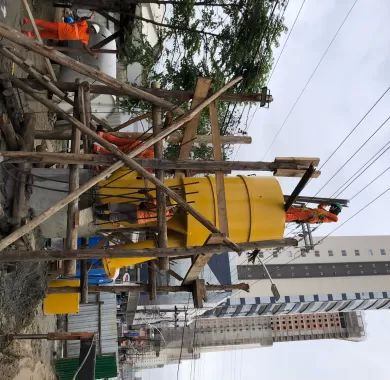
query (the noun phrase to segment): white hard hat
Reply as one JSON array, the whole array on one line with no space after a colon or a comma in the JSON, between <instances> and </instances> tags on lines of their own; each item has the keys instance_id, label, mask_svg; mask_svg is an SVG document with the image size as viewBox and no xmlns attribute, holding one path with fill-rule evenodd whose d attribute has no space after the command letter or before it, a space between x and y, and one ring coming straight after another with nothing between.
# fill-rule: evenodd
<instances>
[{"instance_id":1,"label":"white hard hat","mask_svg":"<svg viewBox=\"0 0 390 380\"><path fill-rule=\"evenodd\" d=\"M95 33L98 34L100 30L100 26L98 24L92 23L91 22L90 27L94 29Z\"/></svg>"}]
</instances>

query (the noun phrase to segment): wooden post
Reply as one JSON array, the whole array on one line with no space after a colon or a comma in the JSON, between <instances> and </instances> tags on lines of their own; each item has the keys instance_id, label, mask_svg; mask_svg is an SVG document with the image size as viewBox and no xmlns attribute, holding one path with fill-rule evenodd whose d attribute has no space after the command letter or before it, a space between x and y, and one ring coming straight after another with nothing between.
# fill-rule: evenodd
<instances>
[{"instance_id":1,"label":"wooden post","mask_svg":"<svg viewBox=\"0 0 390 380\"><path fill-rule=\"evenodd\" d=\"M205 254L217 254L226 252L226 246L223 244L210 245L193 247L165 248L133 249L123 249L122 247L110 249L102 249L98 248L71 250L73 251L63 250L58 251L54 250L48 250L32 251L28 252L15 250L7 250L2 252L0 256L0 262L42 262L56 260L70 259L85 260L93 258L124 258L145 257L149 258L168 257L177 258L195 256ZM256 249L293 247L298 245L297 239L287 238L283 239L258 241L243 243L237 243L241 251L248 251Z\"/></svg>"},{"instance_id":2,"label":"wooden post","mask_svg":"<svg viewBox=\"0 0 390 380\"><path fill-rule=\"evenodd\" d=\"M0 129L4 136L7 147L10 150L18 150L19 146L18 139L14 129L11 123L8 118L7 113L6 115L5 113L0 115Z\"/></svg>"},{"instance_id":3,"label":"wooden post","mask_svg":"<svg viewBox=\"0 0 390 380\"><path fill-rule=\"evenodd\" d=\"M43 45L43 41L41 37L30 8L28 4L27 0L22 0L24 6L29 18L35 34L38 41ZM50 61L48 58L44 58L45 62L48 72L51 77L53 81L56 81L57 79Z\"/></svg>"},{"instance_id":4,"label":"wooden post","mask_svg":"<svg viewBox=\"0 0 390 380\"><path fill-rule=\"evenodd\" d=\"M165 137L185 124L217 98L224 92L240 81L243 77L239 77L229 83L185 115L174 122L168 127L164 129L157 135L140 144L128 155L124 154L115 146L107 142L76 119L66 113L59 107L48 100L35 93L30 87L25 85L20 79L12 78L13 83L26 92L32 97L56 112L75 126L120 158L124 162L117 162L88 181L81 186L75 191L64 198L25 225L20 228L0 241L0 252L22 236L32 230L86 191L111 174L125 165L135 170L158 187L161 187L166 193L170 197L181 207L195 218L212 232L221 233L209 220L205 218L196 210L188 204L174 191L165 185L132 159L146 149ZM225 242L234 250L238 250L238 246L226 238Z\"/></svg>"},{"instance_id":5,"label":"wooden post","mask_svg":"<svg viewBox=\"0 0 390 380\"><path fill-rule=\"evenodd\" d=\"M60 64L82 74L92 78L113 88L113 89L122 90L126 95L147 101L173 112L177 115L183 115L184 111L172 103L141 90L128 84L124 84L112 77L92 67L71 58L57 51L48 48L35 41L30 39L15 29L3 23L0 23L0 35L8 40L35 52Z\"/></svg>"},{"instance_id":6,"label":"wooden post","mask_svg":"<svg viewBox=\"0 0 390 380\"><path fill-rule=\"evenodd\" d=\"M14 228L18 228L21 224L22 220L26 215L28 211L26 205L26 187L27 183L28 175L31 169L31 163L26 161L18 165L20 171L17 175L18 180L15 184L15 190L13 201L13 222ZM29 113L24 114L24 124L22 142L22 150L27 152L31 152L34 147L34 130L36 122L36 118L35 114Z\"/></svg>"},{"instance_id":7,"label":"wooden post","mask_svg":"<svg viewBox=\"0 0 390 380\"><path fill-rule=\"evenodd\" d=\"M67 226L65 244L66 249L70 250L73 249L77 249L79 218L78 198L77 198L68 204L67 217ZM82 112L83 108L84 88L79 85L79 89L75 93L75 104L73 116L81 121L85 126L85 114ZM79 186L79 165L69 165L69 191L70 193L76 190ZM71 153L76 154L80 154L81 134L80 130L73 126L72 134L71 149ZM76 272L76 260L66 260L64 263L64 276L75 276Z\"/></svg>"},{"instance_id":8,"label":"wooden post","mask_svg":"<svg viewBox=\"0 0 390 380\"><path fill-rule=\"evenodd\" d=\"M164 192L161 188L157 188L156 191L157 213L157 226L158 236L157 243L158 247L162 248L166 248L168 245L167 224L166 215L167 202L166 201L166 196ZM162 112L161 108L157 107L152 107L152 118L153 134L157 134L161 132L162 128ZM161 140L154 145L154 155L156 159L163 159L163 141ZM169 258L160 258L158 263L160 271L169 271ZM155 175L160 181L164 181L164 171L160 169L155 170ZM153 83L154 87L157 88L157 84Z\"/></svg>"}]
</instances>

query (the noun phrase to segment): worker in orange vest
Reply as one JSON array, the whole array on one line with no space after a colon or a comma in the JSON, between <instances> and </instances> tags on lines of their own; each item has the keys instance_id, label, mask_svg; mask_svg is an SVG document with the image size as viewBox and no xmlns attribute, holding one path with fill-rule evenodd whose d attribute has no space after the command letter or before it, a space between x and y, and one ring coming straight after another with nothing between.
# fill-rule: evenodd
<instances>
[{"instance_id":1,"label":"worker in orange vest","mask_svg":"<svg viewBox=\"0 0 390 380\"><path fill-rule=\"evenodd\" d=\"M142 140L126 137L118 137L111 133L102 131L103 130L98 130L97 133L100 137L104 138L107 141L115 145L124 153L129 153L142 143ZM103 154L103 155L112 154L112 152L97 144L97 143L93 143L93 149L94 153ZM154 158L154 151L153 147L149 147L137 156L139 158Z\"/></svg>"},{"instance_id":2,"label":"worker in orange vest","mask_svg":"<svg viewBox=\"0 0 390 380\"><path fill-rule=\"evenodd\" d=\"M341 206L336 203L331 204L329 210L326 210L324 204L320 204L317 209L313 209L305 207L291 207L287 210L286 215L286 222L308 223L312 224L329 223L338 221L338 215L341 211Z\"/></svg>"},{"instance_id":3,"label":"worker in orange vest","mask_svg":"<svg viewBox=\"0 0 390 380\"><path fill-rule=\"evenodd\" d=\"M157 209L156 207L157 203L154 197L146 191L140 189L139 192L145 194L146 200L137 204L122 202L124 203L112 203L95 205L94 207L95 213L98 219L114 223L123 222L127 222L131 224L139 224L139 225L157 222ZM176 206L168 205L166 211L166 216L167 220L171 219L174 213L173 208Z\"/></svg>"},{"instance_id":4,"label":"worker in orange vest","mask_svg":"<svg viewBox=\"0 0 390 380\"><path fill-rule=\"evenodd\" d=\"M91 54L94 54L88 47L89 39L91 33L99 33L100 29L99 25L87 22L86 18L82 18L81 20L73 23L59 22L53 22L40 19L35 19L36 24L40 29L40 35L42 39L49 39L61 41L80 41L85 49ZM35 37L34 33L30 31L21 31L27 36L33 38ZM22 20L24 25L31 23L30 19L26 17Z\"/></svg>"}]
</instances>

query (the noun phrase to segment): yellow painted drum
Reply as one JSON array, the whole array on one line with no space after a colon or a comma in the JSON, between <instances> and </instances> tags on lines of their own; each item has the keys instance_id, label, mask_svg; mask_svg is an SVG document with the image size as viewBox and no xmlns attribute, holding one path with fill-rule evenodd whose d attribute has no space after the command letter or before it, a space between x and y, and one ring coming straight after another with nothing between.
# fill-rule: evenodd
<instances>
[{"instance_id":1,"label":"yellow painted drum","mask_svg":"<svg viewBox=\"0 0 390 380\"><path fill-rule=\"evenodd\" d=\"M261 240L278 239L283 237L285 223L284 200L281 188L278 181L272 177L252 177L239 176L235 177L224 177L229 233L229 237L236 243ZM197 180L197 184L185 186L186 192L191 194L187 195L186 200L203 215L219 227L216 187L214 176L199 178L185 178L184 183L192 183ZM210 233L200 222L188 214L187 219L187 246L194 246L203 245Z\"/></svg>"}]
</instances>

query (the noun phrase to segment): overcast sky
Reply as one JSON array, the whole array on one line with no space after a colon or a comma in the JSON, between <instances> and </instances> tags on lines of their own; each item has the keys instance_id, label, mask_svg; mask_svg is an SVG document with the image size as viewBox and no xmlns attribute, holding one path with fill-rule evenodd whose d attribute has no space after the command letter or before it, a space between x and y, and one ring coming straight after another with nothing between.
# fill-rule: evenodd
<instances>
[{"instance_id":1,"label":"overcast sky","mask_svg":"<svg viewBox=\"0 0 390 380\"><path fill-rule=\"evenodd\" d=\"M390 84L390 2L386 0L359 0L291 115L266 158L271 161L276 156L301 156L320 157L323 162ZM305 380L337 378L360 380L370 378L380 380L389 378L387 365L390 349L390 311L374 311L366 313L368 339L361 343L329 341L286 343L277 343L273 347L229 352L202 354L201 359L196 361L196 375L190 378L191 362L183 362L180 367L180 380L247 380L263 378L270 380L293 379ZM254 117L249 133L253 138L252 145L241 148L235 158L241 160L261 160L320 58L354 1L350 0L307 0L269 85L275 100L268 110L261 109ZM303 194L312 196L336 173L335 177L317 196L328 197L376 152L390 140L390 124L383 127L343 170L338 169L390 114L390 91L336 155L323 168L321 177L312 181ZM390 191L384 196L338 230L334 235L363 235L390 234L390 225L388 221ZM340 215L341 223L390 186L390 169L382 178L374 183L351 202L349 209ZM339 197L350 198L390 165L390 149L365 173ZM177 366L167 366L163 369L144 371L143 379L175 380ZM291 26L301 4L301 0L291 0L285 15L287 26ZM290 179L281 181L285 194L290 193L298 181ZM323 235L331 231L335 226L321 226L317 234ZM276 58L280 50L275 50ZM285 35L280 44L284 43Z\"/></svg>"}]
</instances>

